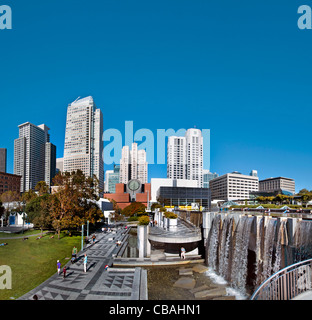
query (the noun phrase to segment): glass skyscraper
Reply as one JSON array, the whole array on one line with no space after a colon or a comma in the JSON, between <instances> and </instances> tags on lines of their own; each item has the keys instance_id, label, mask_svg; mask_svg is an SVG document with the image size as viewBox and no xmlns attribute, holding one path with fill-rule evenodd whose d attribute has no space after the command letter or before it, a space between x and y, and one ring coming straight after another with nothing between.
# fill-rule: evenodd
<instances>
[{"instance_id":1,"label":"glass skyscraper","mask_svg":"<svg viewBox=\"0 0 312 320\"><path fill-rule=\"evenodd\" d=\"M52 178L55 176L56 154L56 148L50 141L50 136L48 132L50 129L44 124L37 126L27 121L26 123L19 125L19 138L14 140L14 174L21 176L21 193L35 188L36 184L40 181L45 181L50 186Z\"/></svg>"}]
</instances>

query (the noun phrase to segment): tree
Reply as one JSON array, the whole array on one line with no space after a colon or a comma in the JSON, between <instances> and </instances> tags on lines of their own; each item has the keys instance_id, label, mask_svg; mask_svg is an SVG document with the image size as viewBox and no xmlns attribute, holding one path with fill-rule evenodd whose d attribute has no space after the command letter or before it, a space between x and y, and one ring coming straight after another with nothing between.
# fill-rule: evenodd
<instances>
[{"instance_id":1,"label":"tree","mask_svg":"<svg viewBox=\"0 0 312 320\"><path fill-rule=\"evenodd\" d=\"M5 203L7 205L3 206L5 207L5 219L8 219L8 217L11 211L11 204L14 202L18 201L20 196L18 195L20 194L15 191L6 191L1 195L0 199L3 204Z\"/></svg>"},{"instance_id":2,"label":"tree","mask_svg":"<svg viewBox=\"0 0 312 320\"><path fill-rule=\"evenodd\" d=\"M82 224L86 224L87 221L94 223L102 216L102 212L95 202L99 199L96 192L98 187L98 180L94 177L87 177L79 170L71 173L67 172L58 174L53 180L54 184L60 188L51 196L50 213L52 220L52 224L58 235L60 238L60 230L67 228L79 228Z\"/></svg>"},{"instance_id":3,"label":"tree","mask_svg":"<svg viewBox=\"0 0 312 320\"><path fill-rule=\"evenodd\" d=\"M143 215L141 214L145 213L146 206L144 204L137 202L132 202L131 204L126 207L122 210L122 214L129 217L135 215Z\"/></svg>"},{"instance_id":4,"label":"tree","mask_svg":"<svg viewBox=\"0 0 312 320\"><path fill-rule=\"evenodd\" d=\"M41 235L43 235L43 229L52 227L51 226L51 218L49 208L50 210L50 195L48 194L44 194L44 195L34 198L26 204L25 210L27 214L28 221L33 223L35 227L37 227L41 229Z\"/></svg>"},{"instance_id":5,"label":"tree","mask_svg":"<svg viewBox=\"0 0 312 320\"><path fill-rule=\"evenodd\" d=\"M49 187L46 183L45 181L39 181L35 187L35 190L38 191L39 195L40 196L41 196L48 193L49 191Z\"/></svg>"}]
</instances>

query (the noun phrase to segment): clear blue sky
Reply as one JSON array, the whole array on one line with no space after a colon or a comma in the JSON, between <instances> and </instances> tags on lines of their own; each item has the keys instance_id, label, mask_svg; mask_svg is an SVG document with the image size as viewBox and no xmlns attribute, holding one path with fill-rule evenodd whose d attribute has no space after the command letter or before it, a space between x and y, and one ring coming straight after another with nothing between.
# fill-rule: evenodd
<instances>
[{"instance_id":1,"label":"clear blue sky","mask_svg":"<svg viewBox=\"0 0 312 320\"><path fill-rule=\"evenodd\" d=\"M0 4L10 5L13 12L13 30L0 30L0 105L1 109L0 146L8 149L8 171L13 173L13 151L14 139L18 137L18 125L27 121L38 125L44 123L51 128L51 140L58 148L58 158L63 156L67 104L79 97L91 95L104 114L104 129L115 128L124 131L125 120L134 120L134 130L147 128L156 133L157 129L174 129L194 127L211 130L211 149L210 170L222 174L236 170L248 175L252 168L258 170L260 179L277 176L295 178L297 191L302 188L312 189L311 109L312 99L312 30L299 30L297 26L297 9L304 1L261 1L157 0L67 0L23 1L3 0ZM151 165L149 177L166 177L166 165Z\"/></svg>"}]
</instances>

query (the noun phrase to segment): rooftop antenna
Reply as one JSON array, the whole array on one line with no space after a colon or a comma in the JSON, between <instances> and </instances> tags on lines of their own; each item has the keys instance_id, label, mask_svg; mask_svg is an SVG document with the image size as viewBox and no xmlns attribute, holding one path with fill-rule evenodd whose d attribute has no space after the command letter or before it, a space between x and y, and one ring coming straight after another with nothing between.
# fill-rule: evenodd
<instances>
[{"instance_id":1,"label":"rooftop antenna","mask_svg":"<svg viewBox=\"0 0 312 320\"><path fill-rule=\"evenodd\" d=\"M73 102L74 103L81 98L80 97L80 96Z\"/></svg>"}]
</instances>

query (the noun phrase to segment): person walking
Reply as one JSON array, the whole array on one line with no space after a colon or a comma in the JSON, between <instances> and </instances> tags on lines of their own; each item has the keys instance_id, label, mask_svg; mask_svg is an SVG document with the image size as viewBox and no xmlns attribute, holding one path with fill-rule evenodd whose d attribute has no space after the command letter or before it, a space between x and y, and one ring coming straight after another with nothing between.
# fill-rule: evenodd
<instances>
[{"instance_id":1,"label":"person walking","mask_svg":"<svg viewBox=\"0 0 312 320\"><path fill-rule=\"evenodd\" d=\"M59 260L57 260L57 268L58 276L60 274L61 268L61 264Z\"/></svg>"},{"instance_id":2,"label":"person walking","mask_svg":"<svg viewBox=\"0 0 312 320\"><path fill-rule=\"evenodd\" d=\"M66 276L66 266L64 266L63 271L63 280Z\"/></svg>"},{"instance_id":3,"label":"person walking","mask_svg":"<svg viewBox=\"0 0 312 320\"><path fill-rule=\"evenodd\" d=\"M84 272L87 272L87 258L88 258L86 253L85 252L83 264L84 264Z\"/></svg>"},{"instance_id":4,"label":"person walking","mask_svg":"<svg viewBox=\"0 0 312 320\"><path fill-rule=\"evenodd\" d=\"M77 249L74 245L72 252L72 257L73 259L72 260L73 262L76 261L77 257Z\"/></svg>"}]
</instances>

